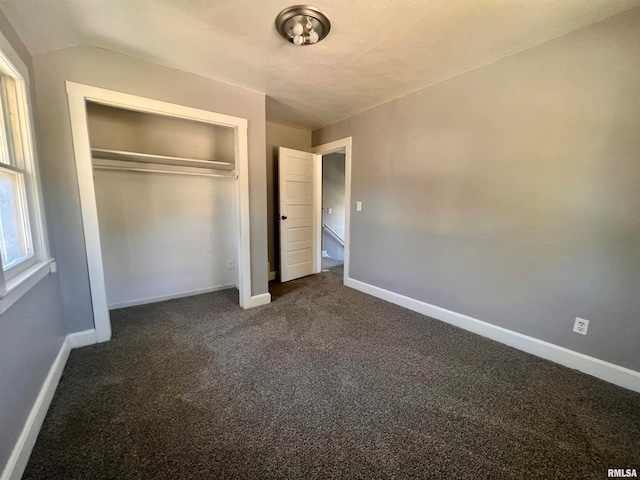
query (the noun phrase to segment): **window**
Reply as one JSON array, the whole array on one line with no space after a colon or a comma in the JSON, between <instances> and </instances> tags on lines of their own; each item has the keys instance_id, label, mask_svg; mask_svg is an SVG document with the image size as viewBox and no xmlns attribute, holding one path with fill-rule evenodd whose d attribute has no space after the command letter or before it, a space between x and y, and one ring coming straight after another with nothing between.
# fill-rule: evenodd
<instances>
[{"instance_id":1,"label":"window","mask_svg":"<svg viewBox=\"0 0 640 480\"><path fill-rule=\"evenodd\" d=\"M40 191L30 127L31 123L27 93L27 86L24 80L27 70L21 61L18 69L7 57L7 44L0 39L0 121L0 313L4 312L25 293L49 272L50 264L40 197ZM13 58L19 60L13 51Z\"/></svg>"},{"instance_id":2,"label":"window","mask_svg":"<svg viewBox=\"0 0 640 480\"><path fill-rule=\"evenodd\" d=\"M0 254L5 280L24 270L35 262L25 185L25 172L21 155L20 142L19 113L15 99L15 81L11 77L3 76L0 81L1 92L0 99L0 107L2 111L0 118Z\"/></svg>"}]
</instances>

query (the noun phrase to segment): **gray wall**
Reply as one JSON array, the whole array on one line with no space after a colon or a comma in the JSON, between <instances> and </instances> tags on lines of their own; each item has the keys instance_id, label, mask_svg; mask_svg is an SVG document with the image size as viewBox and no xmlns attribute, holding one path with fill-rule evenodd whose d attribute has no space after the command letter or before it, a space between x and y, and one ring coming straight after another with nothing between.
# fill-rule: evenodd
<instances>
[{"instance_id":1,"label":"gray wall","mask_svg":"<svg viewBox=\"0 0 640 480\"><path fill-rule=\"evenodd\" d=\"M270 123L266 123L267 198L268 238L268 256L271 271L278 271L280 259L279 254L279 220L277 219L279 202L278 197L279 193L278 186L278 147L284 147L308 152L311 147L311 131Z\"/></svg>"},{"instance_id":2,"label":"gray wall","mask_svg":"<svg viewBox=\"0 0 640 480\"><path fill-rule=\"evenodd\" d=\"M0 316L0 471L1 473L12 451L49 370L62 344L65 334L60 289L57 274L50 274L24 296L6 312ZM32 66L29 54L2 12L0 12L0 30L10 43L31 71ZM37 127L34 133L38 139Z\"/></svg>"},{"instance_id":3,"label":"gray wall","mask_svg":"<svg viewBox=\"0 0 640 480\"><path fill-rule=\"evenodd\" d=\"M636 9L386 104L313 134L314 146L349 135L353 136L351 255L350 273L353 278L636 370L640 370L640 294L640 54L640 9ZM587 337L571 333L576 315L592 321ZM363 201L363 212L355 212L355 201Z\"/></svg>"},{"instance_id":4,"label":"gray wall","mask_svg":"<svg viewBox=\"0 0 640 480\"><path fill-rule=\"evenodd\" d=\"M322 169L322 193L323 223L333 230L344 242L345 238L345 154L339 153L333 153L323 156ZM331 208L331 214L328 213L328 208Z\"/></svg>"},{"instance_id":5,"label":"gray wall","mask_svg":"<svg viewBox=\"0 0 640 480\"><path fill-rule=\"evenodd\" d=\"M267 255L265 129L265 98L262 94L143 61L117 53L92 47L73 47L34 57L34 65L43 144L43 156L50 192L48 199L53 219L52 232L58 246L57 254L65 312L70 332L93 328L93 319L79 198L65 84L67 80L249 119L249 175L251 238L252 295L267 293Z\"/></svg>"},{"instance_id":6,"label":"gray wall","mask_svg":"<svg viewBox=\"0 0 640 480\"><path fill-rule=\"evenodd\" d=\"M13 449L50 368L58 353L66 335L64 325L61 298L57 275L49 274L6 312L0 316L0 426L0 473L4 467Z\"/></svg>"}]
</instances>

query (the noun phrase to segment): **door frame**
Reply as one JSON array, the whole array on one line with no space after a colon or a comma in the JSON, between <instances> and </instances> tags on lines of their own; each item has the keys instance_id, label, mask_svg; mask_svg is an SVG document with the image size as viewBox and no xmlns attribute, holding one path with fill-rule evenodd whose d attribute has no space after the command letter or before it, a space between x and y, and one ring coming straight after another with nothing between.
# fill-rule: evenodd
<instances>
[{"instance_id":1,"label":"door frame","mask_svg":"<svg viewBox=\"0 0 640 480\"><path fill-rule=\"evenodd\" d=\"M352 136L314 147L310 151L316 155L314 170L315 174L314 184L315 198L315 241L315 269L316 273L320 273L322 269L321 265L322 259L322 190L322 156L344 149L345 153L345 222L344 273L343 280L345 283L349 276L350 246L351 198L351 180L352 158Z\"/></svg>"},{"instance_id":2,"label":"door frame","mask_svg":"<svg viewBox=\"0 0 640 480\"><path fill-rule=\"evenodd\" d=\"M239 301L241 307L248 308L257 305L251 295L250 241L247 119L217 113L87 85L66 81L66 86L80 200L94 321L97 342L109 341L111 337L111 325L107 300L93 173L92 158L87 119L87 101L129 110L197 121L234 128L235 156L237 232L236 236Z\"/></svg>"}]
</instances>

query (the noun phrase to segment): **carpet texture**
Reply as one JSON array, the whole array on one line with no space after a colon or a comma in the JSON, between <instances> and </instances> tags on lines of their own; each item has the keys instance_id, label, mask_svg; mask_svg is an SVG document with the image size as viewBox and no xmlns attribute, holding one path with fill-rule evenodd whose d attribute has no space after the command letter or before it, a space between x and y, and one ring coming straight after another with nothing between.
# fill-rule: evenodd
<instances>
[{"instance_id":1,"label":"carpet texture","mask_svg":"<svg viewBox=\"0 0 640 480\"><path fill-rule=\"evenodd\" d=\"M282 285L272 284L273 304L245 311L237 307L237 292L230 290L113 311L113 341L72 351L24 477L28 479L399 478L458 479L606 479L606 468L640 468L640 395L606 383L342 286L340 267L331 271Z\"/></svg>"},{"instance_id":2,"label":"carpet texture","mask_svg":"<svg viewBox=\"0 0 640 480\"><path fill-rule=\"evenodd\" d=\"M322 257L321 260L321 266L323 271L330 269L332 269L339 266L342 267L344 262L342 261L344 260L337 259L330 257Z\"/></svg>"}]
</instances>

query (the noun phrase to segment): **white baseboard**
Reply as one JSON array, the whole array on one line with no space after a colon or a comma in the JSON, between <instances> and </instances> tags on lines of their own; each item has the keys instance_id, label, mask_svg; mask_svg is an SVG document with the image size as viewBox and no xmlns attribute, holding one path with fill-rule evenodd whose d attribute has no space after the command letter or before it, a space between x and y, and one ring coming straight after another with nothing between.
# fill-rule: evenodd
<instances>
[{"instance_id":1,"label":"white baseboard","mask_svg":"<svg viewBox=\"0 0 640 480\"><path fill-rule=\"evenodd\" d=\"M41 427L63 371L71 349L70 343L66 337L49 371L26 421L22 431L19 437L0 478L0 480L19 480L24 472Z\"/></svg>"},{"instance_id":2,"label":"white baseboard","mask_svg":"<svg viewBox=\"0 0 640 480\"><path fill-rule=\"evenodd\" d=\"M109 310L112 310L142 305L180 298L207 293L223 290L231 288L236 288L235 285L225 285L212 287L195 290L164 295L144 298L117 304L112 304L108 306Z\"/></svg>"},{"instance_id":3,"label":"white baseboard","mask_svg":"<svg viewBox=\"0 0 640 480\"><path fill-rule=\"evenodd\" d=\"M640 372L623 367L547 342L482 321L469 316L439 307L359 281L352 278L347 278L344 285L425 315L445 322L545 359L572 368L633 391L640 392Z\"/></svg>"},{"instance_id":4,"label":"white baseboard","mask_svg":"<svg viewBox=\"0 0 640 480\"><path fill-rule=\"evenodd\" d=\"M277 272L275 271L270 271L269 273L268 280L271 281L275 280L277 277Z\"/></svg>"},{"instance_id":5,"label":"white baseboard","mask_svg":"<svg viewBox=\"0 0 640 480\"><path fill-rule=\"evenodd\" d=\"M77 332L67 335L66 339L69 343L71 349L78 348L90 345L97 343L96 333L95 329L85 330L86 331Z\"/></svg>"},{"instance_id":6,"label":"white baseboard","mask_svg":"<svg viewBox=\"0 0 640 480\"><path fill-rule=\"evenodd\" d=\"M23 474L36 441L50 404L54 395L71 350L80 347L96 343L96 333L94 329L67 335L45 379L14 448L2 473L0 480L20 480Z\"/></svg>"},{"instance_id":7,"label":"white baseboard","mask_svg":"<svg viewBox=\"0 0 640 480\"><path fill-rule=\"evenodd\" d=\"M264 294L257 295L251 297L248 303L242 307L246 309L268 304L271 302L271 296L268 292Z\"/></svg>"}]
</instances>

